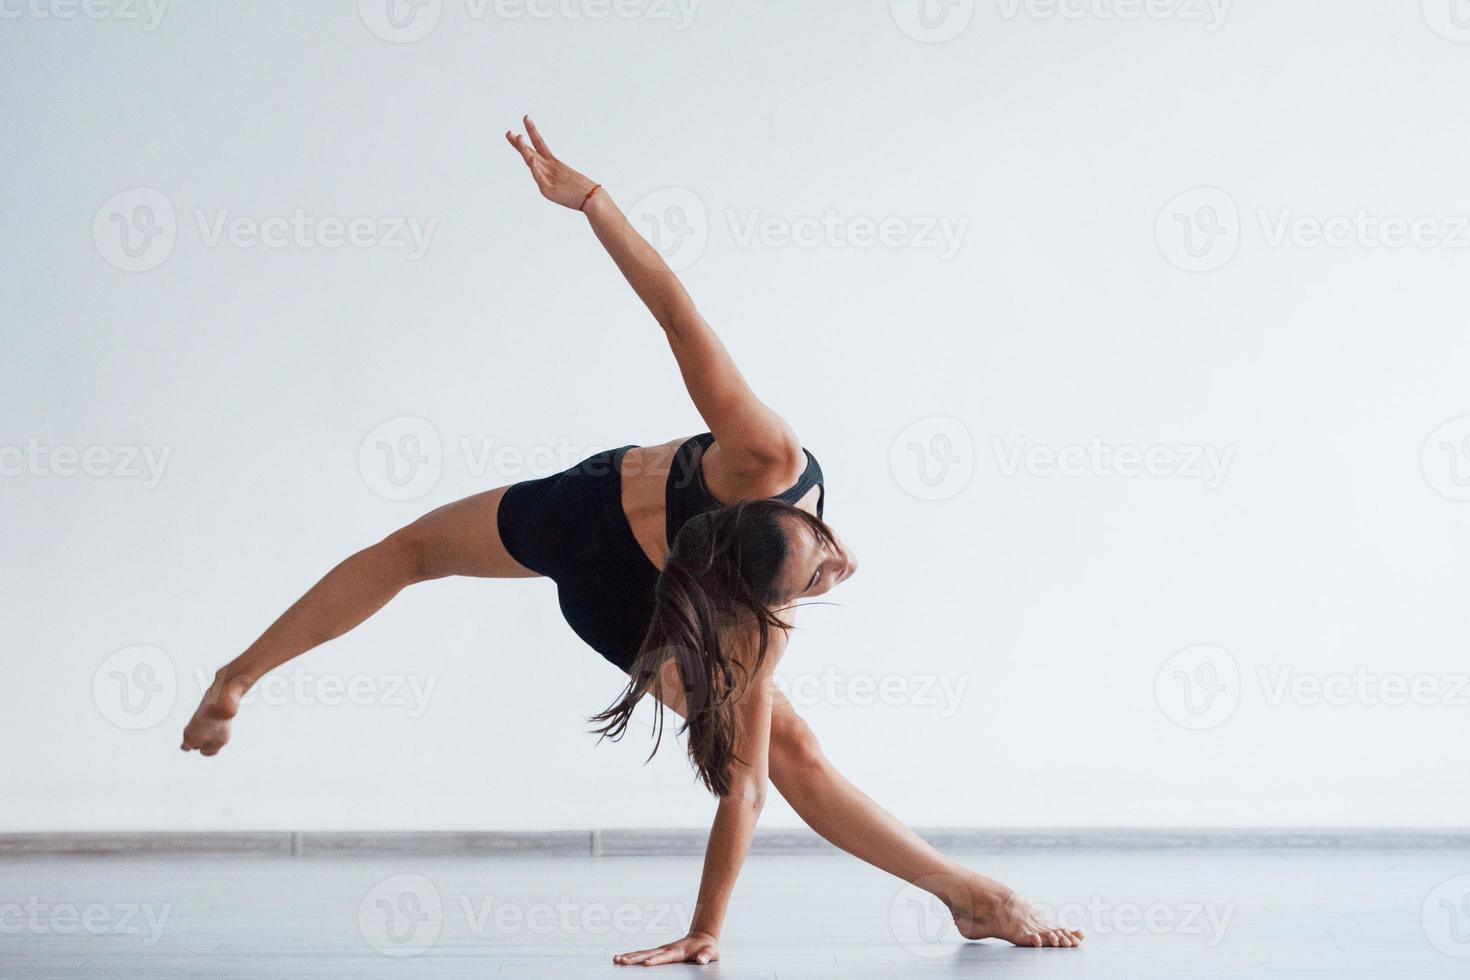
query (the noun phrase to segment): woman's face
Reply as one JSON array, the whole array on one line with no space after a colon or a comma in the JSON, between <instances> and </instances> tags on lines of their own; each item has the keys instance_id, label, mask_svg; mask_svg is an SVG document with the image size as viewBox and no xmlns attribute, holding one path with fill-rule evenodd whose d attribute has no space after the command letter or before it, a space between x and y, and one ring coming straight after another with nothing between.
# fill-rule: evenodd
<instances>
[{"instance_id":1,"label":"woman's face","mask_svg":"<svg viewBox=\"0 0 1470 980\"><path fill-rule=\"evenodd\" d=\"M785 572L787 594L796 599L821 596L856 572L858 564L854 555L833 531L831 543L823 541L805 522L788 521L788 553Z\"/></svg>"}]
</instances>

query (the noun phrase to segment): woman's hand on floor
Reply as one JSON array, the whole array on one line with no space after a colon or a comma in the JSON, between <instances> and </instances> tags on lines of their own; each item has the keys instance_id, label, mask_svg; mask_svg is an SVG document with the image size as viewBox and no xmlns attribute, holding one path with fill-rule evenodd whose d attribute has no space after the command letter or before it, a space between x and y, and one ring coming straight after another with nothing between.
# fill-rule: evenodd
<instances>
[{"instance_id":1,"label":"woman's hand on floor","mask_svg":"<svg viewBox=\"0 0 1470 980\"><path fill-rule=\"evenodd\" d=\"M618 955L613 958L614 964L651 966L671 963L692 962L704 965L720 959L715 938L705 933L692 932L680 940L656 948Z\"/></svg>"},{"instance_id":2,"label":"woman's hand on floor","mask_svg":"<svg viewBox=\"0 0 1470 980\"><path fill-rule=\"evenodd\" d=\"M525 136L507 131L504 137L520 154L530 170L542 195L555 203L574 210L580 210L590 191L597 185L588 178L565 164L553 155L530 117L526 116L523 121L530 138L528 142Z\"/></svg>"}]
</instances>

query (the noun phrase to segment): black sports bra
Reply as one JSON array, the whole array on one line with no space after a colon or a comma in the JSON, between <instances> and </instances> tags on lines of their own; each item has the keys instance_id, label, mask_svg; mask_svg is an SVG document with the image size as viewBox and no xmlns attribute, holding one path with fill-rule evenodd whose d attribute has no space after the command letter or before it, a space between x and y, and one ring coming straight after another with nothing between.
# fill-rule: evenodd
<instances>
[{"instance_id":1,"label":"black sports bra","mask_svg":"<svg viewBox=\"0 0 1470 980\"><path fill-rule=\"evenodd\" d=\"M700 464L703 454L716 441L712 433L706 433L689 438L676 449L666 484L666 532L670 548L681 527L692 518L723 506L709 491L703 479ZM794 504L803 498L814 486L820 488L817 503L817 515L822 517L825 495L825 488L820 464L810 452L804 449L807 464L796 484L772 498Z\"/></svg>"}]
</instances>

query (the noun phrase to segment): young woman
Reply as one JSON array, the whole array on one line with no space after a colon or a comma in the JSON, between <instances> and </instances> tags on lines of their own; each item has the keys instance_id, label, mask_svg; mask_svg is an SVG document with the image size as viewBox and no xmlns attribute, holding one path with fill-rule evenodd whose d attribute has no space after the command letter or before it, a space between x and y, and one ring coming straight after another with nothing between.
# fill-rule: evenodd
<instances>
[{"instance_id":1,"label":"young woman","mask_svg":"<svg viewBox=\"0 0 1470 980\"><path fill-rule=\"evenodd\" d=\"M857 570L853 554L823 521L823 472L786 422L753 394L721 342L659 254L634 230L605 190L555 157L528 117L528 138L506 132L546 199L585 214L594 233L663 330L708 433L649 447L632 446L595 455L562 473L481 493L439 508L339 564L291 607L243 654L221 669L184 733L182 747L212 757L226 744L243 695L268 671L360 624L407 585L452 575L498 578L547 576L556 582L562 611L576 634L631 677L620 699L594 719L611 738L623 734L635 706L648 694L683 718L689 754L700 779L719 799L689 934L664 946L616 956L615 963L649 965L719 959L716 941L770 781L816 833L855 856L937 895L967 938L997 937L1019 945L1071 947L1083 934L1043 925L1028 904L1008 888L943 856L843 778L824 756L814 735L772 683L772 672L785 650L798 600L822 595Z\"/></svg>"}]
</instances>

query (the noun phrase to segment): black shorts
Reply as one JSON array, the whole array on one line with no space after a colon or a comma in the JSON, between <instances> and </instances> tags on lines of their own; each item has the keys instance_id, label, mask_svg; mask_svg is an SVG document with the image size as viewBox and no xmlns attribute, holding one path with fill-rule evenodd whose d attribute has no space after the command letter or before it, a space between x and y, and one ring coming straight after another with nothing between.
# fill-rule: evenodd
<instances>
[{"instance_id":1,"label":"black shorts","mask_svg":"<svg viewBox=\"0 0 1470 980\"><path fill-rule=\"evenodd\" d=\"M620 465L628 446L594 455L566 470L544 478L517 483L508 488L500 501L497 522L502 542L517 563L556 582L561 612L577 635L609 661L627 673L640 648L652 618L658 573L639 545L622 509Z\"/></svg>"}]
</instances>

